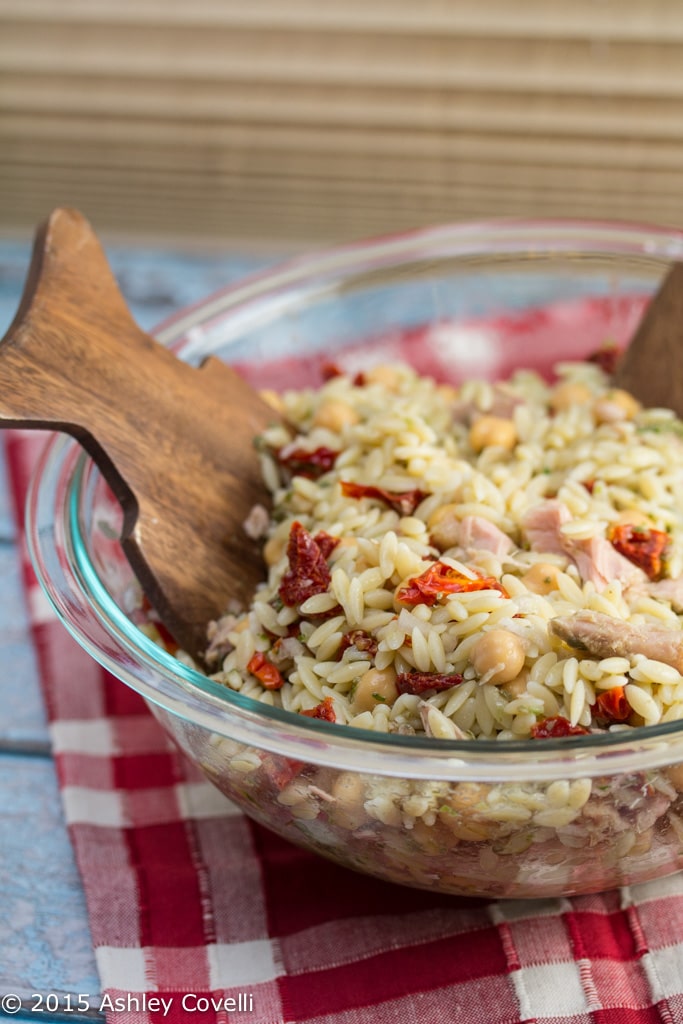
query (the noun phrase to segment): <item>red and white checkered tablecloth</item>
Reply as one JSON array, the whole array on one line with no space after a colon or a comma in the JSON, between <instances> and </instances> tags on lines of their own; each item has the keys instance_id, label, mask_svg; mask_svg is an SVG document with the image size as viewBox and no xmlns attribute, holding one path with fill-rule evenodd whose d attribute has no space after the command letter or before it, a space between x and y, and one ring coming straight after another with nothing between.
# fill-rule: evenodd
<instances>
[{"instance_id":1,"label":"red and white checkered tablecloth","mask_svg":"<svg viewBox=\"0 0 683 1024\"><path fill-rule=\"evenodd\" d=\"M236 1024L431 1024L521 1024L676 1024L683 1021L683 875L604 894L571 899L496 902L446 897L386 884L343 869L296 848L252 822L207 783L167 739L139 696L103 671L71 639L49 609L24 552L26 589L64 810L83 881L108 1020L117 1024L143 1024L154 1021ZM13 431L7 436L10 471L17 508L22 508L30 471L43 437Z\"/></svg>"}]
</instances>

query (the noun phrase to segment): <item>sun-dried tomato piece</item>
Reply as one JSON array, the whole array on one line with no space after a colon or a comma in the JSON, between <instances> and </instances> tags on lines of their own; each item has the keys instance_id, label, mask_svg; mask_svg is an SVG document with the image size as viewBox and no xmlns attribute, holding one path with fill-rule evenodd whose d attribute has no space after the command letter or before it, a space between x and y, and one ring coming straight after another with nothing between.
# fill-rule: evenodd
<instances>
[{"instance_id":1,"label":"sun-dried tomato piece","mask_svg":"<svg viewBox=\"0 0 683 1024\"><path fill-rule=\"evenodd\" d=\"M328 381L343 375L343 372L339 365L332 361L324 361L321 365L320 369L323 380Z\"/></svg>"},{"instance_id":2,"label":"sun-dried tomato piece","mask_svg":"<svg viewBox=\"0 0 683 1024\"><path fill-rule=\"evenodd\" d=\"M333 550L336 548L339 543L339 538L333 537L325 531L320 530L313 538L315 543L319 548L325 559L328 559Z\"/></svg>"},{"instance_id":3,"label":"sun-dried tomato piece","mask_svg":"<svg viewBox=\"0 0 683 1024\"><path fill-rule=\"evenodd\" d=\"M464 677L458 673L449 674L412 671L398 674L396 680L396 689L399 694L419 695L429 690L442 691L462 683Z\"/></svg>"},{"instance_id":4,"label":"sun-dried tomato piece","mask_svg":"<svg viewBox=\"0 0 683 1024\"><path fill-rule=\"evenodd\" d=\"M334 467L339 451L322 446L310 451L302 447L292 448L287 446L277 451L277 458L280 464L284 467L293 475L297 475L312 479L317 479Z\"/></svg>"},{"instance_id":5,"label":"sun-dried tomato piece","mask_svg":"<svg viewBox=\"0 0 683 1024\"><path fill-rule=\"evenodd\" d=\"M346 371L337 364L332 361L325 361L321 366L321 374L324 381L328 381L340 376L344 375ZM356 386L364 386L366 382L365 375L361 370L352 377L352 384Z\"/></svg>"},{"instance_id":6,"label":"sun-dried tomato piece","mask_svg":"<svg viewBox=\"0 0 683 1024\"><path fill-rule=\"evenodd\" d=\"M297 777L305 766L305 763L270 754L266 754L261 757L261 764L263 772L278 790L284 789L293 779Z\"/></svg>"},{"instance_id":7,"label":"sun-dried tomato piece","mask_svg":"<svg viewBox=\"0 0 683 1024\"><path fill-rule=\"evenodd\" d=\"M277 667L264 656L263 652L256 652L247 664L247 670L258 679L266 689L274 690L279 689L284 685L284 679Z\"/></svg>"},{"instance_id":8,"label":"sun-dried tomato piece","mask_svg":"<svg viewBox=\"0 0 683 1024\"><path fill-rule=\"evenodd\" d=\"M608 537L615 549L644 571L652 581L659 579L663 571L662 557L668 547L670 540L669 536L666 532L627 523L614 525L609 532Z\"/></svg>"},{"instance_id":9,"label":"sun-dried tomato piece","mask_svg":"<svg viewBox=\"0 0 683 1024\"><path fill-rule=\"evenodd\" d=\"M397 591L396 598L401 603L409 605L425 604L432 605L444 595L493 589L498 591L505 596L509 596L504 587L493 577L484 576L478 573L473 579L441 561L437 561L421 575L410 579L408 583Z\"/></svg>"},{"instance_id":10,"label":"sun-dried tomato piece","mask_svg":"<svg viewBox=\"0 0 683 1024\"><path fill-rule=\"evenodd\" d=\"M532 738L536 739L553 738L560 738L568 736L589 734L590 730L580 725L572 725L570 721L562 716L553 716L544 719L533 725L530 730Z\"/></svg>"},{"instance_id":11,"label":"sun-dried tomato piece","mask_svg":"<svg viewBox=\"0 0 683 1024\"><path fill-rule=\"evenodd\" d=\"M313 708L300 712L305 716L330 722L336 722L336 716L333 703L333 698L329 696Z\"/></svg>"},{"instance_id":12,"label":"sun-dried tomato piece","mask_svg":"<svg viewBox=\"0 0 683 1024\"><path fill-rule=\"evenodd\" d=\"M587 357L586 361L598 365L606 374L611 375L614 373L622 351L612 342L606 342Z\"/></svg>"},{"instance_id":13,"label":"sun-dried tomato piece","mask_svg":"<svg viewBox=\"0 0 683 1024\"><path fill-rule=\"evenodd\" d=\"M403 492L393 492L371 485L365 485L349 481L341 481L342 494L346 497L360 499L367 497L380 501L396 511L399 515L406 516L412 515L417 507L428 495L418 488Z\"/></svg>"},{"instance_id":14,"label":"sun-dried tomato piece","mask_svg":"<svg viewBox=\"0 0 683 1024\"><path fill-rule=\"evenodd\" d=\"M340 659L348 648L353 647L357 650L367 653L372 659L376 655L378 647L378 642L372 635L361 629L357 629L346 633L342 637L338 650L338 658Z\"/></svg>"},{"instance_id":15,"label":"sun-dried tomato piece","mask_svg":"<svg viewBox=\"0 0 683 1024\"><path fill-rule=\"evenodd\" d=\"M609 722L624 722L631 716L632 709L626 697L622 686L617 686L598 695L593 711L594 717Z\"/></svg>"},{"instance_id":16,"label":"sun-dried tomato piece","mask_svg":"<svg viewBox=\"0 0 683 1024\"><path fill-rule=\"evenodd\" d=\"M291 606L298 605L314 595L326 592L331 580L330 570L322 550L315 540L300 522L296 521L291 526L287 549L289 568L283 577L278 593L284 604Z\"/></svg>"}]
</instances>

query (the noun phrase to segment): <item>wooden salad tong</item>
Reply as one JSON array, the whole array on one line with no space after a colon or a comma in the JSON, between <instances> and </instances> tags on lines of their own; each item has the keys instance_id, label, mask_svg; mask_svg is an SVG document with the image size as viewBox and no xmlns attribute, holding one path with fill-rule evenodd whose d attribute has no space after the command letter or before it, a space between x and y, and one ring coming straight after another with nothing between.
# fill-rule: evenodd
<instances>
[{"instance_id":1,"label":"wooden salad tong","mask_svg":"<svg viewBox=\"0 0 683 1024\"><path fill-rule=\"evenodd\" d=\"M646 407L659 407L672 409L679 418L683 418L683 263L676 262L671 267L648 307L635 334L618 364L614 376L614 385L630 392Z\"/></svg>"},{"instance_id":2,"label":"wooden salad tong","mask_svg":"<svg viewBox=\"0 0 683 1024\"><path fill-rule=\"evenodd\" d=\"M56 209L37 233L28 277L19 310L0 345L0 426L59 430L73 435L91 455L123 507L122 545L136 576L159 616L181 646L201 661L209 621L223 614L231 597L247 605L265 572L258 544L248 537L242 525L255 504L269 501L260 473L253 438L279 417L248 384L223 363L211 356L197 369L183 362L136 325L117 286L102 249L87 220L73 209Z\"/></svg>"}]
</instances>

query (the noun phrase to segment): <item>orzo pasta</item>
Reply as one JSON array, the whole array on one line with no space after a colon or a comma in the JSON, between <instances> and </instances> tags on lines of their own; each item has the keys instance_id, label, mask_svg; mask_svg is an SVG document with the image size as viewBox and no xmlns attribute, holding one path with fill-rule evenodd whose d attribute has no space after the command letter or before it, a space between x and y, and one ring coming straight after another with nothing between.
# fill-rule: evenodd
<instances>
[{"instance_id":1,"label":"orzo pasta","mask_svg":"<svg viewBox=\"0 0 683 1024\"><path fill-rule=\"evenodd\" d=\"M613 388L599 361L558 365L552 384L525 370L501 384L470 380L457 389L420 377L406 365L379 366L354 378L335 372L321 388L282 395L287 426L273 426L257 441L265 479L273 495L272 514L251 516L249 526L262 534L269 577L248 609L235 609L210 627L209 657L215 680L258 700L329 721L382 732L425 733L435 738L508 739L552 737L601 730L620 730L683 718L683 424L666 410L643 410L631 396Z\"/></svg>"}]
</instances>

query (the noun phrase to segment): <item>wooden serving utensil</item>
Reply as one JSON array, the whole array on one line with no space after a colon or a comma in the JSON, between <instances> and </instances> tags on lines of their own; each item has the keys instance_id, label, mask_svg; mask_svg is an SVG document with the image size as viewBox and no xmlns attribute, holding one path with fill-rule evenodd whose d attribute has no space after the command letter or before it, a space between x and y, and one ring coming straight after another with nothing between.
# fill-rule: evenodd
<instances>
[{"instance_id":1,"label":"wooden serving utensil","mask_svg":"<svg viewBox=\"0 0 683 1024\"><path fill-rule=\"evenodd\" d=\"M253 444L256 435L279 416L228 366L210 356L198 369L185 364L136 325L117 286L102 249L88 222L77 211L57 208L37 233L29 273L18 313L0 345L0 427L49 428L73 434L91 455L123 507L122 544L131 566L162 621L183 648L201 661L208 622L224 613L229 597L247 604L265 573L259 548L242 526L255 503L269 503Z\"/></svg>"},{"instance_id":2,"label":"wooden serving utensil","mask_svg":"<svg viewBox=\"0 0 683 1024\"><path fill-rule=\"evenodd\" d=\"M646 407L661 407L671 409L683 419L683 263L678 262L673 264L648 306L641 323L616 368L613 379L614 385L630 392Z\"/></svg>"}]
</instances>

